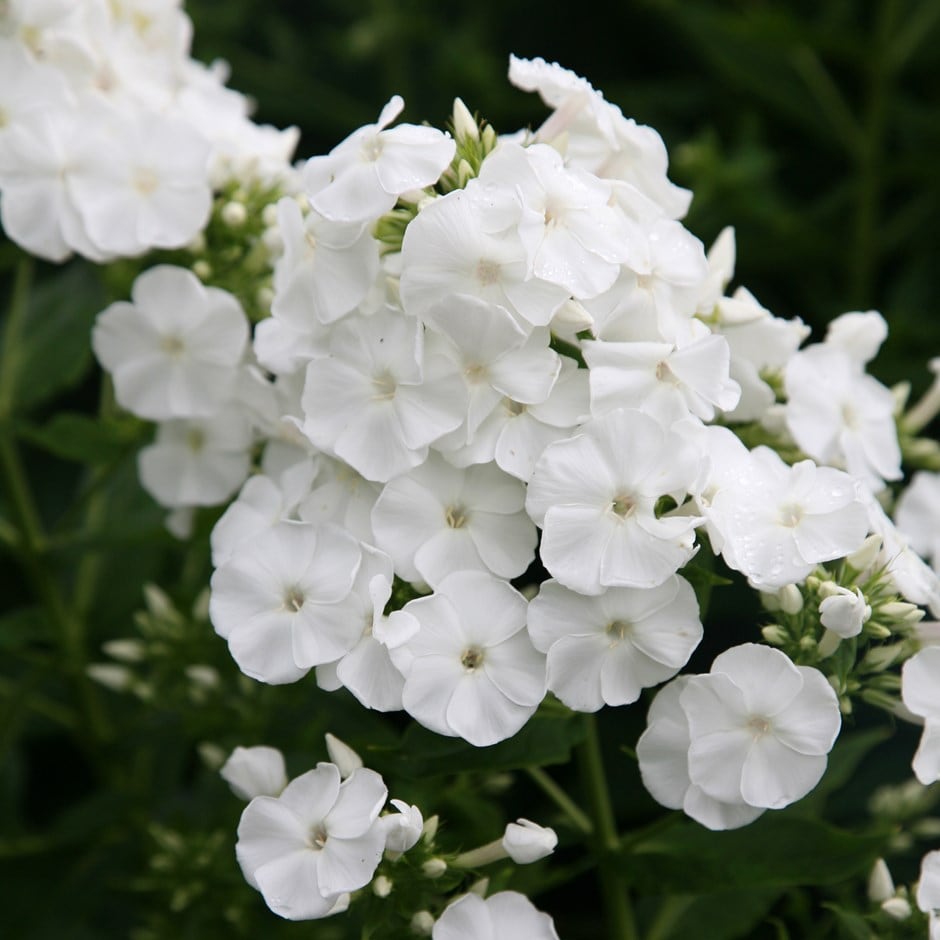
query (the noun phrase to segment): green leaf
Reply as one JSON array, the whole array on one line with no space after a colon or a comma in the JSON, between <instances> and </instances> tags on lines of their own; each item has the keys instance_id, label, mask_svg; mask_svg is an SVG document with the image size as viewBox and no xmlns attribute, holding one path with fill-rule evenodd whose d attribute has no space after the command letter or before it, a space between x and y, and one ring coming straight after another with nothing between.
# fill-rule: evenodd
<instances>
[{"instance_id":1,"label":"green leaf","mask_svg":"<svg viewBox=\"0 0 940 940\"><path fill-rule=\"evenodd\" d=\"M34 643L47 641L53 637L54 632L44 611L38 606L29 606L19 608L4 615L0 620L0 652L24 648Z\"/></svg>"},{"instance_id":2,"label":"green leaf","mask_svg":"<svg viewBox=\"0 0 940 940\"><path fill-rule=\"evenodd\" d=\"M764 922L768 911L779 896L780 890L770 888L757 890L721 891L706 895L674 895L667 900L646 936L648 940L663 940L703 936L703 926L707 925L708 940L729 940L750 936L754 928Z\"/></svg>"},{"instance_id":3,"label":"green leaf","mask_svg":"<svg viewBox=\"0 0 940 940\"><path fill-rule=\"evenodd\" d=\"M92 266L76 262L36 283L30 294L26 316L20 328L15 348L3 351L12 376L6 380L12 387L11 400L15 409L21 411L33 408L76 384L87 373L92 361L90 334L96 315L105 305L104 293Z\"/></svg>"},{"instance_id":4,"label":"green leaf","mask_svg":"<svg viewBox=\"0 0 940 940\"><path fill-rule=\"evenodd\" d=\"M799 885L821 885L834 883L867 873L876 858L885 851L890 835L884 833L856 834L833 827L823 822L782 813L767 813L748 827L726 832L712 832L690 821L675 825L658 835L631 845L622 860L638 883L657 895L670 890L699 893L751 888L784 888Z\"/></svg>"},{"instance_id":5,"label":"green leaf","mask_svg":"<svg viewBox=\"0 0 940 940\"><path fill-rule=\"evenodd\" d=\"M105 464L119 459L137 447L142 441L146 433L145 424L127 416L100 419L77 413L59 413L40 428L26 425L18 428L20 435L45 451L67 460L90 464Z\"/></svg>"},{"instance_id":6,"label":"green leaf","mask_svg":"<svg viewBox=\"0 0 940 940\"><path fill-rule=\"evenodd\" d=\"M488 747L475 747L460 739L440 736L416 724L411 725L405 733L396 755L398 765L395 769L404 776L412 778L458 773L464 771L506 771L525 767L564 763L569 760L572 747L581 741L584 735L584 723L575 715L539 712L512 738Z\"/></svg>"},{"instance_id":7,"label":"green leaf","mask_svg":"<svg viewBox=\"0 0 940 940\"><path fill-rule=\"evenodd\" d=\"M830 754L826 773L818 785L805 799L801 805L804 809L824 802L827 797L851 781L858 767L867 755L876 747L892 736L892 730L883 726L862 731L842 734Z\"/></svg>"}]
</instances>

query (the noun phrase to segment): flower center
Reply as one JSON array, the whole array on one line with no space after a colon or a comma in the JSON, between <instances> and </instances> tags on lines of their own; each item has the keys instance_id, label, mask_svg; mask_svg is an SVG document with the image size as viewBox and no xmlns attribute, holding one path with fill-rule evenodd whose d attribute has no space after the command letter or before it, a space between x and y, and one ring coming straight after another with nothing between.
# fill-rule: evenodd
<instances>
[{"instance_id":1,"label":"flower center","mask_svg":"<svg viewBox=\"0 0 940 940\"><path fill-rule=\"evenodd\" d=\"M181 337L171 334L163 337L161 341L161 349L172 358L179 358L185 350L185 344Z\"/></svg>"},{"instance_id":2,"label":"flower center","mask_svg":"<svg viewBox=\"0 0 940 940\"><path fill-rule=\"evenodd\" d=\"M149 195L157 189L159 183L159 179L153 171L146 168L138 168L135 172L133 178L133 185L137 192L144 196Z\"/></svg>"},{"instance_id":3,"label":"flower center","mask_svg":"<svg viewBox=\"0 0 940 940\"><path fill-rule=\"evenodd\" d=\"M665 360L658 363L656 367L655 374L658 381L678 385L679 381Z\"/></svg>"},{"instance_id":4,"label":"flower center","mask_svg":"<svg viewBox=\"0 0 940 940\"><path fill-rule=\"evenodd\" d=\"M322 824L314 827L310 834L310 847L319 850L324 848L328 838L328 834Z\"/></svg>"},{"instance_id":5,"label":"flower center","mask_svg":"<svg viewBox=\"0 0 940 940\"><path fill-rule=\"evenodd\" d=\"M397 383L388 370L373 378L373 385L375 392L373 399L378 401L387 400L394 398L397 388Z\"/></svg>"},{"instance_id":6,"label":"flower center","mask_svg":"<svg viewBox=\"0 0 940 940\"><path fill-rule=\"evenodd\" d=\"M857 430L859 425L858 414L854 406L849 403L844 403L841 408L841 414L843 422L848 430Z\"/></svg>"},{"instance_id":7,"label":"flower center","mask_svg":"<svg viewBox=\"0 0 940 940\"><path fill-rule=\"evenodd\" d=\"M293 612L299 612L305 603L305 596L302 590L296 585L292 585L285 591L283 603L284 609Z\"/></svg>"},{"instance_id":8,"label":"flower center","mask_svg":"<svg viewBox=\"0 0 940 940\"><path fill-rule=\"evenodd\" d=\"M483 663L484 655L482 649L476 646L472 646L465 649L462 653L460 659L461 664L467 672L473 672Z\"/></svg>"},{"instance_id":9,"label":"flower center","mask_svg":"<svg viewBox=\"0 0 940 940\"><path fill-rule=\"evenodd\" d=\"M799 525L804 515L804 511L802 507L796 504L788 504L780 508L779 513L779 524L784 527L793 528Z\"/></svg>"},{"instance_id":10,"label":"flower center","mask_svg":"<svg viewBox=\"0 0 940 940\"><path fill-rule=\"evenodd\" d=\"M464 527L468 520L469 515L465 507L456 504L447 508L445 512L445 520L448 526L453 529L459 529Z\"/></svg>"},{"instance_id":11,"label":"flower center","mask_svg":"<svg viewBox=\"0 0 940 940\"><path fill-rule=\"evenodd\" d=\"M622 518L627 518L635 511L636 503L633 498L625 494L620 494L613 499L610 506L611 510L618 516Z\"/></svg>"},{"instance_id":12,"label":"flower center","mask_svg":"<svg viewBox=\"0 0 940 940\"><path fill-rule=\"evenodd\" d=\"M200 428L193 427L187 430L186 435L186 444L192 452L197 453L203 449L205 442L205 432Z\"/></svg>"},{"instance_id":13,"label":"flower center","mask_svg":"<svg viewBox=\"0 0 940 940\"><path fill-rule=\"evenodd\" d=\"M747 728L751 731L755 738L759 738L769 732L771 727L770 722L766 717L755 715L750 717L747 723Z\"/></svg>"},{"instance_id":14,"label":"flower center","mask_svg":"<svg viewBox=\"0 0 940 940\"><path fill-rule=\"evenodd\" d=\"M624 639L632 629L632 624L626 621L617 619L610 622L606 628L606 633L611 637L611 647L615 646Z\"/></svg>"},{"instance_id":15,"label":"flower center","mask_svg":"<svg viewBox=\"0 0 940 940\"><path fill-rule=\"evenodd\" d=\"M493 261L485 259L481 259L478 263L476 269L476 277L481 286L489 286L497 282L499 278L500 270L499 264Z\"/></svg>"},{"instance_id":16,"label":"flower center","mask_svg":"<svg viewBox=\"0 0 940 940\"><path fill-rule=\"evenodd\" d=\"M503 403L505 409L510 416L515 417L524 413L527 409L527 405L508 398L504 398Z\"/></svg>"}]
</instances>

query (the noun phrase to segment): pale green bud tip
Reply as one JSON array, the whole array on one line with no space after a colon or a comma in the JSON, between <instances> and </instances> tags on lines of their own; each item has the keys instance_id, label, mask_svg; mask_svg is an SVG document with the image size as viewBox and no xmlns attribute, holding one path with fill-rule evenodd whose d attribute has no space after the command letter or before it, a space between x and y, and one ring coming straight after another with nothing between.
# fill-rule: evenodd
<instances>
[{"instance_id":1,"label":"pale green bud tip","mask_svg":"<svg viewBox=\"0 0 940 940\"><path fill-rule=\"evenodd\" d=\"M873 902L880 903L894 896L895 888L893 880L884 859L878 858L875 863L869 876L867 889L869 899Z\"/></svg>"},{"instance_id":2,"label":"pale green bud tip","mask_svg":"<svg viewBox=\"0 0 940 940\"><path fill-rule=\"evenodd\" d=\"M212 275L212 266L204 259L199 259L192 266L193 273L202 280L206 280Z\"/></svg>"},{"instance_id":3,"label":"pale green bud tip","mask_svg":"<svg viewBox=\"0 0 940 940\"><path fill-rule=\"evenodd\" d=\"M431 936L434 925L434 918L429 911L423 910L415 913L412 918L410 926L413 933L419 936Z\"/></svg>"},{"instance_id":4,"label":"pale green bud tip","mask_svg":"<svg viewBox=\"0 0 940 940\"><path fill-rule=\"evenodd\" d=\"M884 901L881 905L881 909L890 917L895 920L901 921L905 920L911 916L912 910L910 903L906 899L899 897L893 897Z\"/></svg>"},{"instance_id":5,"label":"pale green bud tip","mask_svg":"<svg viewBox=\"0 0 940 940\"><path fill-rule=\"evenodd\" d=\"M900 601L893 601L880 606L878 609L879 616L898 622L916 623L923 619L924 613L920 608L913 604Z\"/></svg>"},{"instance_id":6,"label":"pale green bud tip","mask_svg":"<svg viewBox=\"0 0 940 940\"><path fill-rule=\"evenodd\" d=\"M788 584L778 590L777 594L781 609L786 613L792 615L799 613L803 606L803 597L798 587L794 584Z\"/></svg>"},{"instance_id":7,"label":"pale green bud tip","mask_svg":"<svg viewBox=\"0 0 940 940\"><path fill-rule=\"evenodd\" d=\"M422 868L423 873L429 878L434 879L438 878L446 872L448 866L444 859L438 857L432 858L423 863Z\"/></svg>"},{"instance_id":8,"label":"pale green bud tip","mask_svg":"<svg viewBox=\"0 0 940 940\"><path fill-rule=\"evenodd\" d=\"M439 817L436 813L424 821L422 833L422 838L426 843L431 844L435 839L439 824Z\"/></svg>"},{"instance_id":9,"label":"pale green bud tip","mask_svg":"<svg viewBox=\"0 0 940 940\"><path fill-rule=\"evenodd\" d=\"M113 691L121 692L129 689L135 679L132 672L124 666L111 663L92 663L87 666L86 673L92 680Z\"/></svg>"},{"instance_id":10,"label":"pale green bud tip","mask_svg":"<svg viewBox=\"0 0 940 940\"><path fill-rule=\"evenodd\" d=\"M343 779L347 778L356 770L364 766L362 759L352 748L330 733L326 733L325 738L327 751L331 760L338 768Z\"/></svg>"},{"instance_id":11,"label":"pale green bud tip","mask_svg":"<svg viewBox=\"0 0 940 940\"><path fill-rule=\"evenodd\" d=\"M223 206L220 211L220 215L223 222L230 227L235 228L242 226L247 220L248 216L246 207L240 202L234 201L230 201Z\"/></svg>"},{"instance_id":12,"label":"pale green bud tip","mask_svg":"<svg viewBox=\"0 0 940 940\"><path fill-rule=\"evenodd\" d=\"M377 876L372 884L373 893L380 898L385 898L389 896L393 887L392 881L384 875Z\"/></svg>"},{"instance_id":13,"label":"pale green bud tip","mask_svg":"<svg viewBox=\"0 0 940 940\"><path fill-rule=\"evenodd\" d=\"M143 592L146 605L151 614L156 617L167 618L173 618L176 614L176 610L169 596L159 586L149 583L144 585Z\"/></svg>"},{"instance_id":14,"label":"pale green bud tip","mask_svg":"<svg viewBox=\"0 0 940 940\"><path fill-rule=\"evenodd\" d=\"M469 888L469 892L485 898L488 892L490 881L488 877L483 877L474 882Z\"/></svg>"},{"instance_id":15,"label":"pale green bud tip","mask_svg":"<svg viewBox=\"0 0 940 940\"><path fill-rule=\"evenodd\" d=\"M787 638L786 632L777 624L771 624L762 628L761 632L764 639L767 643L777 646L782 645L786 642Z\"/></svg>"},{"instance_id":16,"label":"pale green bud tip","mask_svg":"<svg viewBox=\"0 0 940 940\"><path fill-rule=\"evenodd\" d=\"M143 661L146 655L146 648L141 641L134 639L114 639L103 644L102 649L108 656L125 663L133 663Z\"/></svg>"},{"instance_id":17,"label":"pale green bud tip","mask_svg":"<svg viewBox=\"0 0 940 940\"><path fill-rule=\"evenodd\" d=\"M467 139L476 140L480 140L479 128L476 121L471 113L462 100L459 97L454 99L453 114L453 120L455 135L458 140Z\"/></svg>"}]
</instances>

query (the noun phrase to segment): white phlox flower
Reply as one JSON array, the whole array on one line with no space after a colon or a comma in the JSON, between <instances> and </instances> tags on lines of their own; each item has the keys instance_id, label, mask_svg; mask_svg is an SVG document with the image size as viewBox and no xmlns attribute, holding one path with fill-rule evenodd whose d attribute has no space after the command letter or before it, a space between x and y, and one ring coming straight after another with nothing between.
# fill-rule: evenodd
<instances>
[{"instance_id":1,"label":"white phlox flower","mask_svg":"<svg viewBox=\"0 0 940 940\"><path fill-rule=\"evenodd\" d=\"M347 222L372 220L391 209L401 194L433 185L453 158L457 146L450 137L431 127L405 124L388 128L405 107L403 99L396 95L385 105L376 124L363 127L354 132L325 156L315 157L308 161L303 172L304 183L313 208L328 219Z\"/></svg>"},{"instance_id":2,"label":"white phlox flower","mask_svg":"<svg viewBox=\"0 0 940 940\"><path fill-rule=\"evenodd\" d=\"M262 795L274 797L278 796L288 784L288 779L283 755L278 749L266 746L240 747L235 748L219 771L224 780L228 783L235 795L247 801Z\"/></svg>"},{"instance_id":3,"label":"white phlox flower","mask_svg":"<svg viewBox=\"0 0 940 940\"><path fill-rule=\"evenodd\" d=\"M912 548L932 565L935 571L940 573L940 473L921 471L914 474L909 486L900 494L895 511L895 520L898 528L909 541Z\"/></svg>"},{"instance_id":4,"label":"white phlox flower","mask_svg":"<svg viewBox=\"0 0 940 940\"><path fill-rule=\"evenodd\" d=\"M368 480L344 462L322 455L318 459L319 468L309 493L298 506L298 515L304 521L317 524L332 522L344 528L362 542L375 544L376 540L372 529L371 516L375 503L382 489L381 485Z\"/></svg>"},{"instance_id":5,"label":"white phlox flower","mask_svg":"<svg viewBox=\"0 0 940 940\"><path fill-rule=\"evenodd\" d=\"M517 189L521 196L523 209L518 224L519 235L526 251L528 271L536 277L563 287L570 294L580 299L596 296L609 288L617 278L621 264L643 249L643 238L622 212L610 205L610 187L587 172L565 167L559 153L549 145L537 144L525 147L506 142L484 161L479 176L481 184Z\"/></svg>"},{"instance_id":6,"label":"white phlox flower","mask_svg":"<svg viewBox=\"0 0 940 940\"><path fill-rule=\"evenodd\" d=\"M639 738L636 749L642 781L649 792L660 804L671 809L681 809L691 818L711 830L724 830L742 827L752 822L764 812L764 808L749 805L740 798L731 801L714 799L692 781L689 774L689 750L691 742L688 717L680 701L690 677L680 676L667 684L658 692L649 709L646 729Z\"/></svg>"},{"instance_id":7,"label":"white phlox flower","mask_svg":"<svg viewBox=\"0 0 940 940\"><path fill-rule=\"evenodd\" d=\"M583 594L599 594L611 586L653 587L664 582L694 555L694 528L701 518L692 516L656 516L656 504L665 495L680 505L700 471L701 456L693 445L649 416L634 410L617 409L586 423L575 437L549 445L541 456L528 487L526 506L530 516L542 528L541 559L554 578L566 587Z\"/></svg>"},{"instance_id":8,"label":"white phlox flower","mask_svg":"<svg viewBox=\"0 0 940 940\"><path fill-rule=\"evenodd\" d=\"M431 455L423 465L387 483L373 509L372 524L378 546L392 556L396 572L406 580L426 583L435 588L450 573L470 570L487 571L506 579L520 576L534 559L537 536L535 527L525 512L526 491L522 483L491 464L476 465L465 469L455 468L436 455Z\"/></svg>"},{"instance_id":9,"label":"white phlox flower","mask_svg":"<svg viewBox=\"0 0 940 940\"><path fill-rule=\"evenodd\" d=\"M927 853L923 858L921 864L920 877L917 885L916 898L918 908L929 915L929 940L940 940L940 850L935 850Z\"/></svg>"},{"instance_id":10,"label":"white phlox flower","mask_svg":"<svg viewBox=\"0 0 940 940\"><path fill-rule=\"evenodd\" d=\"M515 735L535 711L545 694L545 658L533 646L525 629L526 601L509 583L479 572L458 572L444 579L433 595L409 602L403 610L417 620L421 629L401 645L391 650L392 658L405 677L403 700L405 709L424 726L442 735L461 737L476 746L487 746Z\"/></svg>"},{"instance_id":11,"label":"white phlox flower","mask_svg":"<svg viewBox=\"0 0 940 940\"><path fill-rule=\"evenodd\" d=\"M424 825L423 815L418 807L397 799L393 799L389 801L398 811L394 813L388 813L379 818L385 833L385 851L399 855L416 845L422 834Z\"/></svg>"},{"instance_id":12,"label":"white phlox flower","mask_svg":"<svg viewBox=\"0 0 940 940\"><path fill-rule=\"evenodd\" d=\"M174 419L159 424L154 442L141 450L138 455L138 473L142 486L157 502L168 508L220 505L235 494L249 474L254 433L242 410L230 405L208 418Z\"/></svg>"},{"instance_id":13,"label":"white phlox flower","mask_svg":"<svg viewBox=\"0 0 940 940\"><path fill-rule=\"evenodd\" d=\"M895 402L890 390L864 371L866 356L873 352L874 339L883 334L875 323L873 338L871 321L866 319L864 329L852 330L835 325L824 343L813 345L793 355L786 366L785 375L787 426L800 448L819 462L843 468L861 479L874 493L883 488L886 481L901 479L901 456L894 416Z\"/></svg>"},{"instance_id":14,"label":"white phlox flower","mask_svg":"<svg viewBox=\"0 0 940 940\"><path fill-rule=\"evenodd\" d=\"M217 633L228 641L230 651L243 673L260 681L275 684L296 681L318 662L332 662L346 653L359 640L361 626L336 617L334 606L348 598L360 565L362 553L358 541L340 528L287 521L236 547L229 559L214 572L211 581L210 618Z\"/></svg>"},{"instance_id":15,"label":"white phlox flower","mask_svg":"<svg viewBox=\"0 0 940 940\"><path fill-rule=\"evenodd\" d=\"M825 628L843 638L847 638L859 635L864 624L870 619L872 610L860 588L856 586L854 591L830 582L831 586L826 589L826 594L819 606L820 621Z\"/></svg>"},{"instance_id":16,"label":"white phlox flower","mask_svg":"<svg viewBox=\"0 0 940 940\"><path fill-rule=\"evenodd\" d=\"M311 209L304 216L297 202L286 196L277 203L278 222L284 245L284 252L277 262L274 275L275 297L272 313L296 329L304 329L312 316L326 325L350 312L364 300L379 271L378 246L363 223L330 222Z\"/></svg>"},{"instance_id":17,"label":"white phlox flower","mask_svg":"<svg viewBox=\"0 0 940 940\"><path fill-rule=\"evenodd\" d=\"M779 809L803 797L815 787L827 767L827 756L841 728L840 706L831 685L817 669L795 666L781 651L756 644L746 644L729 649L715 659L710 673L689 678L679 700L688 720L690 737L688 767L690 780L716 801L735 804L743 802L753 807Z\"/></svg>"},{"instance_id":18,"label":"white phlox flower","mask_svg":"<svg viewBox=\"0 0 940 940\"><path fill-rule=\"evenodd\" d=\"M548 856L553 853L558 841L557 835L553 829L545 827L521 817L514 823L507 824L502 840L502 847L510 858L517 864L528 864Z\"/></svg>"},{"instance_id":19,"label":"white phlox flower","mask_svg":"<svg viewBox=\"0 0 940 940\"><path fill-rule=\"evenodd\" d=\"M429 444L460 425L466 413L466 389L460 377L454 373L449 360L440 355L424 355L421 326L389 308L369 317L347 316L336 324L330 340L330 356L313 359L308 366L302 402L305 417L303 429L314 445L341 458L367 478L382 483L424 462Z\"/></svg>"},{"instance_id":20,"label":"white phlox flower","mask_svg":"<svg viewBox=\"0 0 940 940\"><path fill-rule=\"evenodd\" d=\"M745 574L752 586L763 589L776 588L803 580L818 563L842 557L859 548L868 530L868 515L862 500L860 483L846 473L805 460L791 467L769 448L757 447L746 463L735 462L705 511L710 526L720 534L718 548L728 566Z\"/></svg>"},{"instance_id":21,"label":"white phlox flower","mask_svg":"<svg viewBox=\"0 0 940 940\"><path fill-rule=\"evenodd\" d=\"M113 375L118 404L142 418L160 421L176 418L198 418L213 415L232 397L248 338L248 321L236 297L223 290L204 286L190 270L161 264L142 273L132 285L132 302L115 302L99 314L92 335L92 346L102 366Z\"/></svg>"},{"instance_id":22,"label":"white phlox flower","mask_svg":"<svg viewBox=\"0 0 940 940\"><path fill-rule=\"evenodd\" d=\"M323 917L345 906L341 895L364 887L372 879L385 847L385 832L377 819L388 794L382 778L370 769L357 769L342 783L337 765L320 762L316 768L292 780L278 797L258 796L243 811L239 825L236 856L248 883L261 892L269 908L286 919L303 920Z\"/></svg>"},{"instance_id":23,"label":"white phlox flower","mask_svg":"<svg viewBox=\"0 0 940 940\"><path fill-rule=\"evenodd\" d=\"M930 646L919 651L904 664L901 675L902 685L901 691L903 703L910 712L924 720L924 730L912 766L919 781L926 786L940 779L940 647Z\"/></svg>"},{"instance_id":24,"label":"white phlox flower","mask_svg":"<svg viewBox=\"0 0 940 940\"><path fill-rule=\"evenodd\" d=\"M569 297L568 291L557 284L531 275L525 248L517 227L524 207L514 186L485 185L473 178L464 189L454 191L425 205L406 229L402 245L401 300L405 311L420 317L432 306L450 302L454 295L464 294L507 308L525 330L548 324L556 311Z\"/></svg>"},{"instance_id":25,"label":"white phlox flower","mask_svg":"<svg viewBox=\"0 0 940 940\"><path fill-rule=\"evenodd\" d=\"M538 911L524 895L510 891L503 891L484 899L473 893L465 895L450 903L435 924L431 935L434 940L494 940L501 937L515 937L527 940L559 940L552 920L548 915Z\"/></svg>"},{"instance_id":26,"label":"white phlox flower","mask_svg":"<svg viewBox=\"0 0 940 940\"><path fill-rule=\"evenodd\" d=\"M528 604L528 631L536 648L547 654L548 688L569 707L579 711L597 711L606 704L614 706L637 701L643 688L652 687L674 676L688 660L703 635L695 594L686 580L674 575L656 588L608 588L604 594L589 597L573 592L550 580L542 584L539 594Z\"/></svg>"},{"instance_id":27,"label":"white phlox flower","mask_svg":"<svg viewBox=\"0 0 940 940\"><path fill-rule=\"evenodd\" d=\"M622 181L635 188L672 218L681 218L688 209L692 194L667 180L668 156L662 138L655 130L624 117L620 109L607 101L588 81L555 63L550 64L539 58L528 60L510 55L509 82L527 91L537 91L544 102L556 110L538 130L536 139L548 143L566 134L565 158L571 165L582 167L599 177Z\"/></svg>"},{"instance_id":28,"label":"white phlox flower","mask_svg":"<svg viewBox=\"0 0 940 940\"><path fill-rule=\"evenodd\" d=\"M598 415L614 408L631 408L651 414L666 426L691 414L703 420L713 420L717 409L729 412L739 401L741 388L729 375L730 349L726 340L702 327L700 333L690 342L681 346L651 342L608 342L586 341L582 347L585 360L589 366L592 414Z\"/></svg>"}]
</instances>

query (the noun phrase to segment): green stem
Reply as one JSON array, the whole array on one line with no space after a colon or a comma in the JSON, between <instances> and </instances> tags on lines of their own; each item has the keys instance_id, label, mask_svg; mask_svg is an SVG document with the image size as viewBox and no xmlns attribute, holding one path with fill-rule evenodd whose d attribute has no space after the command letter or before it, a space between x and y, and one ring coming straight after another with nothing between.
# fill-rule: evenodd
<instances>
[{"instance_id":1,"label":"green stem","mask_svg":"<svg viewBox=\"0 0 940 940\"><path fill-rule=\"evenodd\" d=\"M639 940L635 918L627 886L623 881L617 857L620 841L607 785L595 716L588 714L584 719L586 734L584 741L578 746L578 760L594 824L594 846L598 861L598 873L609 922L609 934L612 940Z\"/></svg>"},{"instance_id":2,"label":"green stem","mask_svg":"<svg viewBox=\"0 0 940 940\"><path fill-rule=\"evenodd\" d=\"M542 790L566 815L576 828L586 835L590 835L593 831L593 824L591 820L574 802L568 795L545 771L538 767L530 767L525 769L533 780Z\"/></svg>"}]
</instances>

